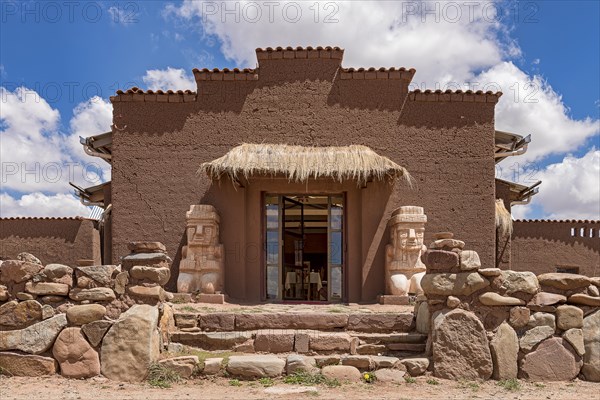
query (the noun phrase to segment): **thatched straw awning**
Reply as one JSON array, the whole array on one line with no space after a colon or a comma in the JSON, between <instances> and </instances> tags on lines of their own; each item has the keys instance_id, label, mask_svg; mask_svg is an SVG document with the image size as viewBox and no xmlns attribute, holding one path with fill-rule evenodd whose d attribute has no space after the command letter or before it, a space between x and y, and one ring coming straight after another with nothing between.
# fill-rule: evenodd
<instances>
[{"instance_id":1,"label":"thatched straw awning","mask_svg":"<svg viewBox=\"0 0 600 400\"><path fill-rule=\"evenodd\" d=\"M507 210L502 199L496 199L495 206L495 221L496 227L501 236L512 235L513 225L511 213Z\"/></svg>"},{"instance_id":2,"label":"thatched straw awning","mask_svg":"<svg viewBox=\"0 0 600 400\"><path fill-rule=\"evenodd\" d=\"M226 174L234 179L247 178L258 175L268 175L273 176L282 175L293 181L305 181L311 178L332 178L340 182L350 180L356 181L361 184L374 179L381 180L388 179L393 180L402 179L410 183L412 178L406 169L395 163L386 157L379 155L367 146L355 145L340 147L309 147L280 144L243 144L232 149L221 158L202 164L197 173L206 173L213 179L217 179Z\"/></svg>"}]
</instances>

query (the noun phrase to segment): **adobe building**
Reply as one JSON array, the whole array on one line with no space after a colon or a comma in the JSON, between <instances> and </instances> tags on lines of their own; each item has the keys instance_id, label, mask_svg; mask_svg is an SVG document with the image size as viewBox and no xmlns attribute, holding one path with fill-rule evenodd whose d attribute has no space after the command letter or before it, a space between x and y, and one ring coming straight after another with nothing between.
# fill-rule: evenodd
<instances>
[{"instance_id":1,"label":"adobe building","mask_svg":"<svg viewBox=\"0 0 600 400\"><path fill-rule=\"evenodd\" d=\"M386 291L386 266L395 261L386 248L391 240L390 217L401 224L411 221L422 225L397 239L412 246L431 243L436 232L453 232L479 254L482 266L536 270L522 254L535 254L539 240L552 242L558 254L580 254L573 262L582 264L579 273L599 274L598 222L589 223L590 240L568 252L560 249L574 247L572 238L548 237L544 228L528 234L521 226L528 223L511 223L510 206L516 202L527 202L538 189L495 180L495 165L499 160L526 152L528 137L494 130L494 110L501 93L463 91L408 91L415 70L402 68L343 68L343 50L336 47L300 48L256 49L258 65L255 69L194 70L197 91L144 91L134 88L113 96L113 131L81 140L87 153L112 164L112 182L90 188L76 188L84 204L99 205L105 209L99 228L103 243L102 262L118 264L130 241L159 241L165 244L172 261L172 277L166 288L175 291L178 287L202 285L240 302L280 301L373 302ZM188 272L193 258L205 260L211 267L197 278ZM407 216L394 211L403 206L419 206L405 209Z\"/></svg>"}]
</instances>

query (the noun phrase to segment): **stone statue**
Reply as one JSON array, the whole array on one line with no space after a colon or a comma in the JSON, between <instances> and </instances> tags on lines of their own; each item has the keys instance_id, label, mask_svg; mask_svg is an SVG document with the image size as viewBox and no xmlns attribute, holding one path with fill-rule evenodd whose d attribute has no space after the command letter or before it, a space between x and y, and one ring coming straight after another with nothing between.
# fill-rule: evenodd
<instances>
[{"instance_id":1,"label":"stone statue","mask_svg":"<svg viewBox=\"0 0 600 400\"><path fill-rule=\"evenodd\" d=\"M224 263L223 256L223 245L219 243L219 228L220 218L215 208L209 205L192 205L190 209L186 214L187 226L187 246L183 246L177 285L178 293L190 293L197 292L208 295L221 294L223 290Z\"/></svg>"},{"instance_id":2,"label":"stone statue","mask_svg":"<svg viewBox=\"0 0 600 400\"><path fill-rule=\"evenodd\" d=\"M388 223L391 236L391 244L386 245L386 289L387 295L400 296L408 296L408 294L423 294L420 283L426 269L420 258L422 252L426 251L426 247L423 243L425 226L427 218L422 207L412 206L403 206L394 211Z\"/></svg>"}]
</instances>

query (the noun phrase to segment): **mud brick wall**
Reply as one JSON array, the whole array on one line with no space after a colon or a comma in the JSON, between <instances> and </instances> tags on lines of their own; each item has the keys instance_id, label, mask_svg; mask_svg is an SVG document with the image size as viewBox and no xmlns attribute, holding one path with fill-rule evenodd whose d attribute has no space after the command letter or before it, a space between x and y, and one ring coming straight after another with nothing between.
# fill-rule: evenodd
<instances>
[{"instance_id":1,"label":"mud brick wall","mask_svg":"<svg viewBox=\"0 0 600 400\"><path fill-rule=\"evenodd\" d=\"M511 246L512 250L512 269L519 271L531 271L538 274L561 271L573 272L589 276L600 276L600 221L579 221L575 220L559 221L531 220L515 220Z\"/></svg>"},{"instance_id":2,"label":"mud brick wall","mask_svg":"<svg viewBox=\"0 0 600 400\"><path fill-rule=\"evenodd\" d=\"M429 219L426 232L453 231L471 242L486 265L494 265L495 250L494 205L494 108L500 94L463 92L448 93L407 91L414 70L342 69L342 51L317 50L257 52L259 68L255 70L196 70L197 92L159 93L134 90L119 93L111 99L114 108L115 124L121 128L113 133L113 172L112 176L113 226L113 256L124 253L129 240L158 240L166 244L176 272L184 239L185 214L191 204L212 204L222 216L221 239L227 251L260 242L260 233L253 224L240 233L240 221L227 220L238 216L224 209L208 177L195 175L200 164L220 157L239 143L282 143L313 146L365 145L407 168L416 181L413 190L397 184L390 198L389 211L403 205L424 206ZM364 291L351 301L372 300L384 290L384 240L373 248L372 236L363 238L362 254L348 269L360 270L367 259L369 251L376 253L376 262L364 279L373 281L361 283ZM228 286L224 289L233 299L240 296L248 300L260 300L260 291L254 281L242 291ZM238 258L248 262L243 254L226 257L225 276L237 276L249 265L232 261ZM241 208L252 207L259 211L260 204L242 204ZM259 267L248 272L260 277ZM368 207L354 203L347 207ZM232 185L222 182L220 188Z\"/></svg>"},{"instance_id":3,"label":"mud brick wall","mask_svg":"<svg viewBox=\"0 0 600 400\"><path fill-rule=\"evenodd\" d=\"M36 255L44 264L59 263L75 266L80 259L92 260L96 263L100 264L100 237L95 225L95 220L77 218L0 218L0 259L15 259L20 252L28 252Z\"/></svg>"}]
</instances>

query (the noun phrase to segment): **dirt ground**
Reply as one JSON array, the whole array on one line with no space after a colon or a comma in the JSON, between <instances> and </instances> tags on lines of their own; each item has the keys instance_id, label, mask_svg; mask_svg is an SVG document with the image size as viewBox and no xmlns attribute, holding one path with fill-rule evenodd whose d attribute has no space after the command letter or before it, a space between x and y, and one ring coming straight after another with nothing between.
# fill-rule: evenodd
<instances>
[{"instance_id":1,"label":"dirt ground","mask_svg":"<svg viewBox=\"0 0 600 400\"><path fill-rule=\"evenodd\" d=\"M155 400L172 399L176 400L187 399L295 399L299 398L340 399L375 399L436 400L465 399L558 400L595 400L600 399L600 384L581 381L567 382L550 382L539 384L520 381L519 388L511 390L504 388L494 381L489 381L484 383L447 381L424 376L417 378L415 383L390 384L376 383L370 384L362 383L346 384L333 388L322 386L305 387L285 384L275 378L272 386L266 387L257 381L231 381L227 378L195 379L174 385L170 388L162 389L152 387L147 384L126 384L109 381L105 378L99 377L88 380L71 380L55 376L46 378L0 377L0 400L22 399L33 400L105 400L144 399Z\"/></svg>"}]
</instances>

